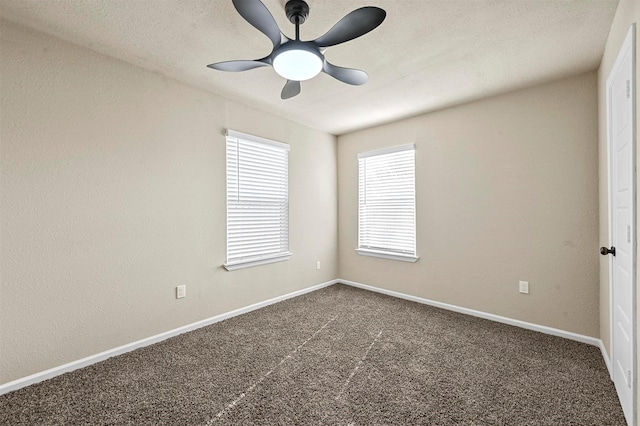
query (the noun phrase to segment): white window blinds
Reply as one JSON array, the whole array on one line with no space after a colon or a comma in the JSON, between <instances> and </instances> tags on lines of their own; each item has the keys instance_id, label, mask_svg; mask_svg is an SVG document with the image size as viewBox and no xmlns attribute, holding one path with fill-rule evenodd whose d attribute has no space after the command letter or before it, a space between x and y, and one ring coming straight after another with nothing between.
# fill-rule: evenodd
<instances>
[{"instance_id":1,"label":"white window blinds","mask_svg":"<svg viewBox=\"0 0 640 426\"><path fill-rule=\"evenodd\" d=\"M359 235L358 253L363 254L413 262L417 260L416 251L415 169L415 153L414 144L359 154Z\"/></svg>"},{"instance_id":2,"label":"white window blinds","mask_svg":"<svg viewBox=\"0 0 640 426\"><path fill-rule=\"evenodd\" d=\"M288 159L289 145L229 130L226 137L227 163L227 257L225 267L230 270L289 259L290 255L288 240Z\"/></svg>"}]
</instances>

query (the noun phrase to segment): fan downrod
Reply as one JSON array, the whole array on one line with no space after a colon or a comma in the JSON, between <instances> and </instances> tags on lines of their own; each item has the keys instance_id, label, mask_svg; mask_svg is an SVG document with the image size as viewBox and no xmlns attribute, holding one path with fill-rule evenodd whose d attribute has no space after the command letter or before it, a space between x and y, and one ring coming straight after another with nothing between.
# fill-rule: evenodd
<instances>
[{"instance_id":1,"label":"fan downrod","mask_svg":"<svg viewBox=\"0 0 640 426\"><path fill-rule=\"evenodd\" d=\"M303 0L290 0L286 3L285 8L286 16L292 24L299 25L303 24L309 16L309 7L307 3Z\"/></svg>"}]
</instances>

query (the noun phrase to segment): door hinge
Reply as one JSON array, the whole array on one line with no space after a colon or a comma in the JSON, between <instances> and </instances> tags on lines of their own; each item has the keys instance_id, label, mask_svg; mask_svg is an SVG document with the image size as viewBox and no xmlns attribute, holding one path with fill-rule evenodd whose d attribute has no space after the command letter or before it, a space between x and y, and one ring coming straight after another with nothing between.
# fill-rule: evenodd
<instances>
[{"instance_id":1,"label":"door hinge","mask_svg":"<svg viewBox=\"0 0 640 426\"><path fill-rule=\"evenodd\" d=\"M630 100L631 92L630 80L626 80L626 98Z\"/></svg>"},{"instance_id":2,"label":"door hinge","mask_svg":"<svg viewBox=\"0 0 640 426\"><path fill-rule=\"evenodd\" d=\"M627 225L627 242L630 243L631 243L631 229L630 225Z\"/></svg>"},{"instance_id":3,"label":"door hinge","mask_svg":"<svg viewBox=\"0 0 640 426\"><path fill-rule=\"evenodd\" d=\"M627 370L627 383L629 388L633 387L632 386L632 374L631 370Z\"/></svg>"}]
</instances>

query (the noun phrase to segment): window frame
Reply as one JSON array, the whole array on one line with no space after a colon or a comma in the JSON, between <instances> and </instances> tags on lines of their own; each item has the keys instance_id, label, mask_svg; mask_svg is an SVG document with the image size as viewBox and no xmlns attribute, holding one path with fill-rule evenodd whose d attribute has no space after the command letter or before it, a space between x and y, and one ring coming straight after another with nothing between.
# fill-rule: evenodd
<instances>
[{"instance_id":1,"label":"window frame","mask_svg":"<svg viewBox=\"0 0 640 426\"><path fill-rule=\"evenodd\" d=\"M356 251L359 255L368 256L413 263L420 259L417 253L417 221L415 176L416 172L415 161L415 144L407 144L403 145L391 147L360 153L358 155L358 247ZM363 184L361 181L362 177L361 169L362 165L361 160L371 157L381 156L395 153L404 151L413 151L413 157L412 168L413 176L412 182L413 196L413 253L403 253L389 249L367 247L362 245L362 234L361 199L363 195L361 191ZM366 181L364 184L366 189Z\"/></svg>"},{"instance_id":2,"label":"window frame","mask_svg":"<svg viewBox=\"0 0 640 426\"><path fill-rule=\"evenodd\" d=\"M225 262L223 266L227 271L231 271L288 260L293 254L289 250L289 160L290 145L257 136L244 133L228 129L225 134L225 148L226 198L226 224L225 228L226 235ZM235 141L238 145L238 151L241 141L250 143L280 149L286 152L285 172L286 176L286 204L284 216L287 222L279 227L279 238L282 239L283 233L286 237L286 250L273 254L264 253L242 258L229 258L230 236L230 213L231 209L229 188L230 190L229 144ZM239 159L236 168L237 173L236 178L240 181ZM237 190L240 191L239 185Z\"/></svg>"}]
</instances>

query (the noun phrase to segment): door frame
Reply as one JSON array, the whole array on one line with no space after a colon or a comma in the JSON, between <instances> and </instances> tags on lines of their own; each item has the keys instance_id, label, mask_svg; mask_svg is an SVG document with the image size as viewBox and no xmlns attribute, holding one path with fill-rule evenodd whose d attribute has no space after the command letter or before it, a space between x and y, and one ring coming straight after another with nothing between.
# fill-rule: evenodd
<instances>
[{"instance_id":1,"label":"door frame","mask_svg":"<svg viewBox=\"0 0 640 426\"><path fill-rule=\"evenodd\" d=\"M632 23L624 40L618 51L616 59L607 77L606 84L606 130L607 152L608 202L608 228L609 246L612 246L613 240L613 168L611 125L611 108L610 95L611 81L624 56L623 53L630 49L631 57L631 64L630 93L632 104L632 135L631 148L632 166L631 177L633 198L631 220L633 230L632 235L633 258L632 265L632 327L632 414L630 426L636 426L637 408L637 387L638 383L637 364L637 295L636 291L637 279L637 208L636 143L637 139L636 118L635 74L636 70L635 40L636 24ZM615 347L614 342L614 318L613 257L609 257L608 263L609 269L609 338L610 342L609 369L610 377L613 381L613 364Z\"/></svg>"}]
</instances>

